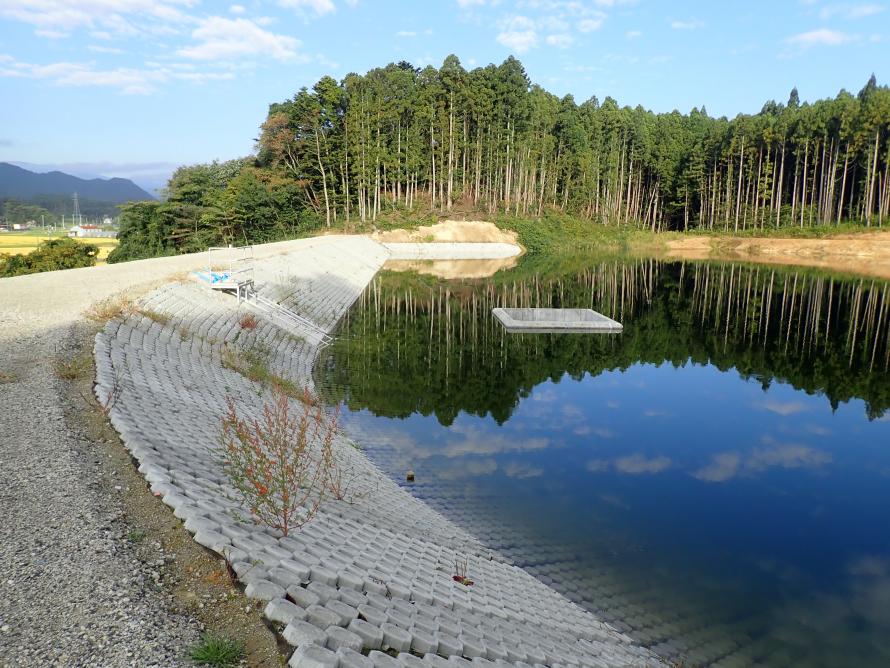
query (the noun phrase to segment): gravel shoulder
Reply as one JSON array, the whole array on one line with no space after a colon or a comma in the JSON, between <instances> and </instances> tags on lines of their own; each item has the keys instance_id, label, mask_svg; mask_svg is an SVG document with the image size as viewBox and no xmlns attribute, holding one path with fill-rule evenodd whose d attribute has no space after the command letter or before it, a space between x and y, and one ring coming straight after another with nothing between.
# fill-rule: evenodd
<instances>
[{"instance_id":1,"label":"gravel shoulder","mask_svg":"<svg viewBox=\"0 0 890 668\"><path fill-rule=\"evenodd\" d=\"M205 253L41 274L0 280L0 506L3 510L0 526L0 666L191 666L184 656L204 628L231 630L247 640L251 666L281 665L274 637L224 574L220 560L206 553L149 491L113 431L105 428L104 416L91 414L92 336L95 330L85 323L82 313L92 304L123 292L133 297L203 266ZM266 245L257 252L259 257L279 254L313 240ZM76 379L58 378L55 362L80 360Z\"/></svg>"},{"instance_id":2,"label":"gravel shoulder","mask_svg":"<svg viewBox=\"0 0 890 668\"><path fill-rule=\"evenodd\" d=\"M171 610L172 596L160 586L157 566L141 559L130 543L119 492L115 498L116 478L108 468L106 453L81 426L66 417L68 387L54 375L52 359L74 355L78 344L69 327L4 341L0 349L0 368L15 378L2 386L4 410L0 411L0 505L4 510L0 533L0 666L183 666L185 649L198 639L200 628L197 620Z\"/></svg>"}]
</instances>

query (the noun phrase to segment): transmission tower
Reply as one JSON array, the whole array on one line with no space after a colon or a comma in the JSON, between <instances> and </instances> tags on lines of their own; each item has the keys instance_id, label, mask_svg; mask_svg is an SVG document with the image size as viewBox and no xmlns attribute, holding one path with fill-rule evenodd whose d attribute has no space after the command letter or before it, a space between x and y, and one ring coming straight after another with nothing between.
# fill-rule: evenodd
<instances>
[{"instance_id":1,"label":"transmission tower","mask_svg":"<svg viewBox=\"0 0 890 668\"><path fill-rule=\"evenodd\" d=\"M82 224L82 217L80 211L78 194L75 192L73 195L73 213L72 218L78 226Z\"/></svg>"}]
</instances>

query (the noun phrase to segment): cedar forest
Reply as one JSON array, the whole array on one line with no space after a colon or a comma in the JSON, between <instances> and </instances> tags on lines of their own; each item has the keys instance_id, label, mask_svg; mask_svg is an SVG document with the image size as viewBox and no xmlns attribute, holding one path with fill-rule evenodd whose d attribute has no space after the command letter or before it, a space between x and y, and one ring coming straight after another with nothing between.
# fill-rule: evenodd
<instances>
[{"instance_id":1,"label":"cedar forest","mask_svg":"<svg viewBox=\"0 0 890 668\"><path fill-rule=\"evenodd\" d=\"M250 243L292 238L327 225L353 229L385 221L387 216L445 214L456 209L531 220L557 212L596 224L640 228L654 231L704 229L732 232L765 228L831 226L845 222L882 227L890 212L890 87L878 86L873 75L857 95L842 91L833 99L801 104L795 88L785 104L768 101L758 114L714 119L703 109L657 114L639 107L621 107L610 97L578 103L570 96L559 98L532 84L516 58L467 71L453 54L441 66L419 69L404 61L337 81L327 76L287 101L271 105L251 158L179 168L169 182L166 201L129 203L122 208L121 243L109 262L198 250L217 243Z\"/></svg>"}]
</instances>

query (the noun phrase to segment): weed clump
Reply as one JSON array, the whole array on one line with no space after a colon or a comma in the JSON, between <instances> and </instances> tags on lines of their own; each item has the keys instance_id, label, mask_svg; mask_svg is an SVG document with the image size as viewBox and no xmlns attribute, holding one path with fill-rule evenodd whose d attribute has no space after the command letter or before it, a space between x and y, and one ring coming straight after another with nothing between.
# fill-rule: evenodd
<instances>
[{"instance_id":1,"label":"weed clump","mask_svg":"<svg viewBox=\"0 0 890 668\"><path fill-rule=\"evenodd\" d=\"M103 326L111 320L119 318L131 314L134 310L134 305L131 299L125 296L118 295L92 304L84 313L85 317L89 320L101 326Z\"/></svg>"},{"instance_id":2,"label":"weed clump","mask_svg":"<svg viewBox=\"0 0 890 668\"><path fill-rule=\"evenodd\" d=\"M230 668L239 664L245 656L245 646L241 641L209 633L205 633L200 642L190 650L189 656L197 665L210 666L216 668Z\"/></svg>"},{"instance_id":3,"label":"weed clump","mask_svg":"<svg viewBox=\"0 0 890 668\"><path fill-rule=\"evenodd\" d=\"M136 307L134 312L147 318L163 326L165 326L169 324L171 320L171 316L145 307Z\"/></svg>"},{"instance_id":4,"label":"weed clump","mask_svg":"<svg viewBox=\"0 0 890 668\"><path fill-rule=\"evenodd\" d=\"M221 360L223 367L235 371L250 380L258 383L266 388L274 388L290 398L315 402L314 398L304 392L302 388L291 380L274 373L269 366L269 351L257 343L251 348L243 350L238 350L225 346L221 353Z\"/></svg>"},{"instance_id":5,"label":"weed clump","mask_svg":"<svg viewBox=\"0 0 890 668\"><path fill-rule=\"evenodd\" d=\"M53 371L57 378L65 380L75 380L86 376L91 370L91 358L87 355L81 355L69 360L58 359L53 362Z\"/></svg>"}]
</instances>

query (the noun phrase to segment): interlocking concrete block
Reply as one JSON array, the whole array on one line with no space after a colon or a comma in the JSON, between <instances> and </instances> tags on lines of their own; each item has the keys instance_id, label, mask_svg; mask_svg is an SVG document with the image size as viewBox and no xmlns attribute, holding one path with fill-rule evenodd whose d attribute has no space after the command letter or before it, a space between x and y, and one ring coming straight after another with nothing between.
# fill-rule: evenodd
<instances>
[{"instance_id":1,"label":"interlocking concrete block","mask_svg":"<svg viewBox=\"0 0 890 668\"><path fill-rule=\"evenodd\" d=\"M350 622L358 617L358 610L338 600L329 600L324 607L340 617L339 618L338 626L347 626Z\"/></svg>"},{"instance_id":2,"label":"interlocking concrete block","mask_svg":"<svg viewBox=\"0 0 890 668\"><path fill-rule=\"evenodd\" d=\"M361 605L365 604L367 600L365 595L359 591L352 589L345 589L341 587L339 590L339 599L343 602L357 609ZM341 584L342 582L342 575L341 577Z\"/></svg>"},{"instance_id":3,"label":"interlocking concrete block","mask_svg":"<svg viewBox=\"0 0 890 668\"><path fill-rule=\"evenodd\" d=\"M320 598L314 593L298 585L292 585L287 588L287 596L295 603L303 608L307 608L313 605L317 605L321 603Z\"/></svg>"},{"instance_id":4,"label":"interlocking concrete block","mask_svg":"<svg viewBox=\"0 0 890 668\"><path fill-rule=\"evenodd\" d=\"M412 624L412 618L395 609L390 609L387 613L387 619L390 623L406 630L410 628Z\"/></svg>"},{"instance_id":5,"label":"interlocking concrete block","mask_svg":"<svg viewBox=\"0 0 890 668\"><path fill-rule=\"evenodd\" d=\"M402 668L402 664L393 657L380 651L371 651L368 656L372 661L375 667L376 668Z\"/></svg>"},{"instance_id":6,"label":"interlocking concrete block","mask_svg":"<svg viewBox=\"0 0 890 668\"><path fill-rule=\"evenodd\" d=\"M414 627L410 630L411 638L411 649L416 652L421 654L430 653L437 653L439 644L438 639L433 633L430 633L416 627Z\"/></svg>"},{"instance_id":7,"label":"interlocking concrete block","mask_svg":"<svg viewBox=\"0 0 890 668\"><path fill-rule=\"evenodd\" d=\"M380 628L383 633L383 646L398 651L406 652L410 650L411 642L411 634L406 630L386 621Z\"/></svg>"},{"instance_id":8,"label":"interlocking concrete block","mask_svg":"<svg viewBox=\"0 0 890 668\"><path fill-rule=\"evenodd\" d=\"M498 660L507 660L508 654L505 646L501 643L491 642L485 641L486 653L487 658L493 661Z\"/></svg>"},{"instance_id":9,"label":"interlocking concrete block","mask_svg":"<svg viewBox=\"0 0 890 668\"><path fill-rule=\"evenodd\" d=\"M291 586L300 586L301 580L299 576L291 570L278 566L279 567L270 568L268 572L268 579L285 588L285 589Z\"/></svg>"},{"instance_id":10,"label":"interlocking concrete block","mask_svg":"<svg viewBox=\"0 0 890 668\"><path fill-rule=\"evenodd\" d=\"M453 664L450 664L447 659L435 654L429 653L422 656L425 663L433 668L454 668Z\"/></svg>"},{"instance_id":11,"label":"interlocking concrete block","mask_svg":"<svg viewBox=\"0 0 890 668\"><path fill-rule=\"evenodd\" d=\"M304 609L285 599L272 599L267 605L264 611L265 616L271 621L280 623L285 625L294 620L305 620L306 614Z\"/></svg>"},{"instance_id":12,"label":"interlocking concrete block","mask_svg":"<svg viewBox=\"0 0 890 668\"><path fill-rule=\"evenodd\" d=\"M463 644L455 635L442 634L441 631L438 637L439 643L438 652L444 656L461 655L463 654Z\"/></svg>"},{"instance_id":13,"label":"interlocking concrete block","mask_svg":"<svg viewBox=\"0 0 890 668\"><path fill-rule=\"evenodd\" d=\"M345 588L353 590L362 591L364 583L364 579L360 576L354 573L351 573L347 571L340 571L338 577L338 583L341 590Z\"/></svg>"},{"instance_id":14,"label":"interlocking concrete block","mask_svg":"<svg viewBox=\"0 0 890 668\"><path fill-rule=\"evenodd\" d=\"M267 601L284 597L286 592L284 588L268 580L257 579L248 583L245 589L245 595L249 598L263 600Z\"/></svg>"},{"instance_id":15,"label":"interlocking concrete block","mask_svg":"<svg viewBox=\"0 0 890 668\"><path fill-rule=\"evenodd\" d=\"M384 639L384 634L380 627L361 619L354 619L349 624L347 628L361 638L363 649L372 650L380 649Z\"/></svg>"},{"instance_id":16,"label":"interlocking concrete block","mask_svg":"<svg viewBox=\"0 0 890 668\"><path fill-rule=\"evenodd\" d=\"M326 648L316 645L300 645L291 657L288 663L291 668L339 668L340 662L338 655Z\"/></svg>"},{"instance_id":17,"label":"interlocking concrete block","mask_svg":"<svg viewBox=\"0 0 890 668\"><path fill-rule=\"evenodd\" d=\"M369 657L349 648L340 648L337 652L340 662L340 668L374 668L374 662Z\"/></svg>"},{"instance_id":18,"label":"interlocking concrete block","mask_svg":"<svg viewBox=\"0 0 890 668\"><path fill-rule=\"evenodd\" d=\"M339 626L331 626L326 629L327 639L326 646L335 651L341 648L348 648L360 652L363 646L363 642L361 637L355 633Z\"/></svg>"},{"instance_id":19,"label":"interlocking concrete block","mask_svg":"<svg viewBox=\"0 0 890 668\"><path fill-rule=\"evenodd\" d=\"M463 645L463 656L468 658L483 657L487 656L487 650L483 641L476 639L465 634L462 634L459 638Z\"/></svg>"},{"instance_id":20,"label":"interlocking concrete block","mask_svg":"<svg viewBox=\"0 0 890 668\"><path fill-rule=\"evenodd\" d=\"M322 646L326 645L327 635L323 630L305 621L295 619L288 623L282 633L282 637L290 644L296 646L302 646L308 644L314 644Z\"/></svg>"},{"instance_id":21,"label":"interlocking concrete block","mask_svg":"<svg viewBox=\"0 0 890 668\"><path fill-rule=\"evenodd\" d=\"M419 657L409 653L402 652L397 655L396 660L405 668L425 668L426 666L424 660Z\"/></svg>"},{"instance_id":22,"label":"interlocking concrete block","mask_svg":"<svg viewBox=\"0 0 890 668\"><path fill-rule=\"evenodd\" d=\"M328 585L317 581L312 581L307 585L307 590L311 592L317 596L321 604L324 604L331 600L339 600L339 595L338 590L334 587Z\"/></svg>"},{"instance_id":23,"label":"interlocking concrete block","mask_svg":"<svg viewBox=\"0 0 890 668\"><path fill-rule=\"evenodd\" d=\"M220 554L230 543L230 539L221 533L209 530L199 530L194 536L195 542Z\"/></svg>"},{"instance_id":24,"label":"interlocking concrete block","mask_svg":"<svg viewBox=\"0 0 890 668\"><path fill-rule=\"evenodd\" d=\"M319 605L312 605L306 608L307 616L307 621L320 628L324 629L330 626L337 626L340 619L336 614L324 607Z\"/></svg>"},{"instance_id":25,"label":"interlocking concrete block","mask_svg":"<svg viewBox=\"0 0 890 668\"><path fill-rule=\"evenodd\" d=\"M382 611L386 611L390 607L391 601L384 596L377 593L366 593L366 599L368 604Z\"/></svg>"},{"instance_id":26,"label":"interlocking concrete block","mask_svg":"<svg viewBox=\"0 0 890 668\"><path fill-rule=\"evenodd\" d=\"M386 613L368 604L365 604L358 606L357 610L360 616L369 623L376 627L378 627L387 621L387 617Z\"/></svg>"},{"instance_id":27,"label":"interlocking concrete block","mask_svg":"<svg viewBox=\"0 0 890 668\"><path fill-rule=\"evenodd\" d=\"M338 578L336 572L322 566L312 566L310 575L310 579L314 582L320 582L332 586L336 586Z\"/></svg>"}]
</instances>

